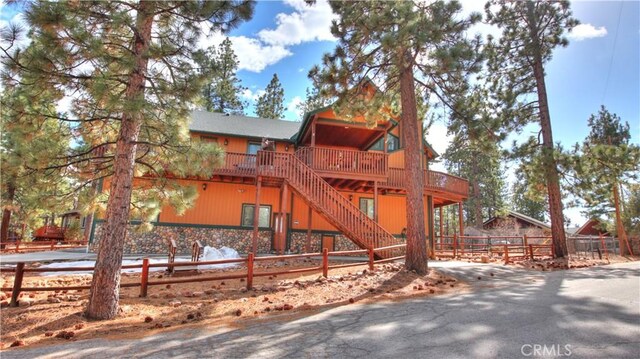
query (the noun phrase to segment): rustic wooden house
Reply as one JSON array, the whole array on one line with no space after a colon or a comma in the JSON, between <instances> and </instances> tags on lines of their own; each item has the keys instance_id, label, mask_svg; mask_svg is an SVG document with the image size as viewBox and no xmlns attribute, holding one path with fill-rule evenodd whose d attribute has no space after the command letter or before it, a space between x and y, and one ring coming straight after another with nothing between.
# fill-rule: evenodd
<instances>
[{"instance_id":1,"label":"rustic wooden house","mask_svg":"<svg viewBox=\"0 0 640 359\"><path fill-rule=\"evenodd\" d=\"M179 180L197 187L199 195L195 206L179 216L170 208L163 208L151 233L138 234L130 230L124 249L130 253L165 253L168 239L177 240L180 251L187 252L196 239L214 247L227 246L242 252L273 253L318 251L324 248L339 250L374 247L403 243L406 223L404 152L400 132L401 122L390 119L369 127L362 118L347 121L336 116L330 106L306 114L301 122L296 122L194 111L190 128L192 137L215 142L226 150L225 163L207 180ZM429 238L434 239L434 208L462 202L468 196L468 182L464 179L443 173L429 170L429 164L437 155L425 140L423 147L425 224ZM91 240L97 242L101 220L96 220ZM262 150L265 140L269 140L270 150Z\"/></svg>"},{"instance_id":2,"label":"rustic wooden house","mask_svg":"<svg viewBox=\"0 0 640 359\"><path fill-rule=\"evenodd\" d=\"M510 235L517 234L527 234L550 235L551 231L551 227L547 224L534 218L525 215L511 210L502 216L494 216L483 223L483 229L492 231L503 230Z\"/></svg>"},{"instance_id":3,"label":"rustic wooden house","mask_svg":"<svg viewBox=\"0 0 640 359\"><path fill-rule=\"evenodd\" d=\"M572 234L578 236L598 236L601 234L605 236L611 235L604 228L603 224L598 218L592 218L588 220Z\"/></svg>"}]
</instances>

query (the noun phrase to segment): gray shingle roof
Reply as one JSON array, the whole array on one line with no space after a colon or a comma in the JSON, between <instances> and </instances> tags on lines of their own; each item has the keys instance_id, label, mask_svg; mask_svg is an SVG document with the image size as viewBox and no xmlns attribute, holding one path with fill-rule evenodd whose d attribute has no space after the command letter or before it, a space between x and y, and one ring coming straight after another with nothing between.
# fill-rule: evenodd
<instances>
[{"instance_id":1,"label":"gray shingle roof","mask_svg":"<svg viewBox=\"0 0 640 359\"><path fill-rule=\"evenodd\" d=\"M298 132L301 122L296 122L244 116L236 115L228 115L221 113L217 113L202 111L192 111L192 121L189 128L192 131L240 136L246 137L267 138L279 140L289 140Z\"/></svg>"}]
</instances>

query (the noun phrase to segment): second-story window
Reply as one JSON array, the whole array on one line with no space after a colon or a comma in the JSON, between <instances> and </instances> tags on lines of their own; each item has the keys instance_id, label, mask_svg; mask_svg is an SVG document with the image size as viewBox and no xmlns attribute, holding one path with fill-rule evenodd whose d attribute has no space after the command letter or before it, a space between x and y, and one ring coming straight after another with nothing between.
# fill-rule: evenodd
<instances>
[{"instance_id":1,"label":"second-story window","mask_svg":"<svg viewBox=\"0 0 640 359\"><path fill-rule=\"evenodd\" d=\"M372 198L360 198L360 203L359 201L360 206L360 210L365 213L368 217L373 219L374 217L374 199Z\"/></svg>"},{"instance_id":2,"label":"second-story window","mask_svg":"<svg viewBox=\"0 0 640 359\"><path fill-rule=\"evenodd\" d=\"M399 137L396 136L392 134L388 134L387 139L387 151L390 152L398 150L400 148L400 144ZM375 144L370 147L370 150L383 151L384 151L384 137L373 143Z\"/></svg>"},{"instance_id":3,"label":"second-story window","mask_svg":"<svg viewBox=\"0 0 640 359\"><path fill-rule=\"evenodd\" d=\"M201 135L200 138L201 141L204 142L214 143L218 143L218 141L217 137L210 136L206 135Z\"/></svg>"},{"instance_id":4,"label":"second-story window","mask_svg":"<svg viewBox=\"0 0 640 359\"><path fill-rule=\"evenodd\" d=\"M249 142L248 144L247 153L255 155L261 148L261 143L257 142Z\"/></svg>"}]
</instances>

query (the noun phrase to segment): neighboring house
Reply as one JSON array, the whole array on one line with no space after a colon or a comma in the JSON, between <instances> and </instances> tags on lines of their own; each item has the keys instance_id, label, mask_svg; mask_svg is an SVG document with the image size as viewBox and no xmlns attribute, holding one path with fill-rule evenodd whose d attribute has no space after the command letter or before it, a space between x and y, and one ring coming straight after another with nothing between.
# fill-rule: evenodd
<instances>
[{"instance_id":1,"label":"neighboring house","mask_svg":"<svg viewBox=\"0 0 640 359\"><path fill-rule=\"evenodd\" d=\"M611 235L605 230L600 228L601 226L604 227L602 223L599 219L595 218L591 218L580 227L572 234L575 236L598 236L601 234L606 236Z\"/></svg>"},{"instance_id":2,"label":"neighboring house","mask_svg":"<svg viewBox=\"0 0 640 359\"><path fill-rule=\"evenodd\" d=\"M483 223L483 229L494 231L505 231L505 234L511 235L516 233L519 234L526 234L549 235L551 231L551 227L547 224L536 219L514 211L509 211L505 216L494 216Z\"/></svg>"},{"instance_id":3,"label":"neighboring house","mask_svg":"<svg viewBox=\"0 0 640 359\"><path fill-rule=\"evenodd\" d=\"M390 119L368 127L362 118L349 121L338 118L329 106L306 114L301 122L296 122L194 111L190 128L192 137L215 142L226 150L225 162L209 180L180 179L183 183L194 184L200 192L196 204L183 215L178 215L170 208L163 208L152 232L139 234L130 230L124 249L130 253L166 253L169 239L177 240L180 253L188 252L195 240L214 247L228 246L245 253L254 251L258 253L316 252L322 249L343 250L385 246L404 242L403 231L406 227L404 152L400 134L401 122ZM423 151L425 224L429 238L434 237L433 208L462 202L468 197L468 181L444 173L428 170L430 161L438 156L425 141ZM99 231L102 221L97 219L92 240L99 243ZM271 145L271 151L261 151L266 141Z\"/></svg>"}]
</instances>

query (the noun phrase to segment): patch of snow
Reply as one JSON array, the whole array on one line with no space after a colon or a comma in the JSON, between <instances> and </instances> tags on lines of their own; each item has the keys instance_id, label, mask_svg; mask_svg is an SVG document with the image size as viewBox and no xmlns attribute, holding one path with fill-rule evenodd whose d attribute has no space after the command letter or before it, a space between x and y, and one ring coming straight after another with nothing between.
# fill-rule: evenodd
<instances>
[{"instance_id":1,"label":"patch of snow","mask_svg":"<svg viewBox=\"0 0 640 359\"><path fill-rule=\"evenodd\" d=\"M228 247L222 247L219 249L205 245L201 261L209 261L240 258L237 251ZM41 265L39 268L60 268L95 267L95 261L91 260L80 261L58 262ZM92 271L78 270L79 271L59 272L40 272L41 276L76 275L87 275L92 273ZM227 264L207 265L200 265L197 269L208 269L227 268L237 266L237 263L225 263ZM142 259L136 259L134 260L123 260L121 265L142 265ZM149 259L149 264L167 263L167 258L161 258L159 259ZM122 273L137 273L141 272L141 268L134 268L130 269L123 269ZM164 271L167 267L151 267L148 271ZM175 262L188 262L191 258L176 258Z\"/></svg>"}]
</instances>

